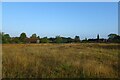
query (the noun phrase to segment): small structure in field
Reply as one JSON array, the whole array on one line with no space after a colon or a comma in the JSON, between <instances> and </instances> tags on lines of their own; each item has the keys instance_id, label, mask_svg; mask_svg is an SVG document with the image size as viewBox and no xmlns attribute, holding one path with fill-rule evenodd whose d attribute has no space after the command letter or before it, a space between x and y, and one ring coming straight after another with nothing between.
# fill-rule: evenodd
<instances>
[{"instance_id":1,"label":"small structure in field","mask_svg":"<svg viewBox=\"0 0 120 80\"><path fill-rule=\"evenodd\" d=\"M27 38L26 41L28 43L40 43L40 40L37 38Z\"/></svg>"}]
</instances>

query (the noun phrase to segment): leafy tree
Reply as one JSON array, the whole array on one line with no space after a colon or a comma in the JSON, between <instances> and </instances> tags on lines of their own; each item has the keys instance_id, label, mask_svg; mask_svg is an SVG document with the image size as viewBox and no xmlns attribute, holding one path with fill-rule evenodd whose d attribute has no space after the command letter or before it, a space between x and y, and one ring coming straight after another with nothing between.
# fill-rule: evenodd
<instances>
[{"instance_id":1,"label":"leafy tree","mask_svg":"<svg viewBox=\"0 0 120 80\"><path fill-rule=\"evenodd\" d=\"M70 37L67 38L67 43L72 43L74 40Z\"/></svg>"},{"instance_id":2,"label":"leafy tree","mask_svg":"<svg viewBox=\"0 0 120 80\"><path fill-rule=\"evenodd\" d=\"M2 43L10 43L11 42L11 38L9 34L5 34L4 33L0 34L2 35Z\"/></svg>"},{"instance_id":3,"label":"leafy tree","mask_svg":"<svg viewBox=\"0 0 120 80\"><path fill-rule=\"evenodd\" d=\"M8 34L4 34L4 36L5 38L10 39L10 35Z\"/></svg>"},{"instance_id":4,"label":"leafy tree","mask_svg":"<svg viewBox=\"0 0 120 80\"><path fill-rule=\"evenodd\" d=\"M62 43L62 38L60 36L56 36L55 41L57 43Z\"/></svg>"},{"instance_id":5,"label":"leafy tree","mask_svg":"<svg viewBox=\"0 0 120 80\"><path fill-rule=\"evenodd\" d=\"M20 36L20 41L24 43L25 43L25 39L27 38L26 33L21 33Z\"/></svg>"},{"instance_id":6,"label":"leafy tree","mask_svg":"<svg viewBox=\"0 0 120 80\"><path fill-rule=\"evenodd\" d=\"M118 35L114 37L113 42L115 42L120 43L120 36Z\"/></svg>"},{"instance_id":7,"label":"leafy tree","mask_svg":"<svg viewBox=\"0 0 120 80\"><path fill-rule=\"evenodd\" d=\"M80 37L79 36L75 36L74 41L75 42L77 43L80 42Z\"/></svg>"},{"instance_id":8,"label":"leafy tree","mask_svg":"<svg viewBox=\"0 0 120 80\"><path fill-rule=\"evenodd\" d=\"M55 38L51 38L53 37L49 38L49 42L51 43L55 43Z\"/></svg>"},{"instance_id":9,"label":"leafy tree","mask_svg":"<svg viewBox=\"0 0 120 80\"><path fill-rule=\"evenodd\" d=\"M60 37L62 38L62 43L72 43L73 41L73 39L69 37L68 38L64 37Z\"/></svg>"},{"instance_id":10,"label":"leafy tree","mask_svg":"<svg viewBox=\"0 0 120 80\"><path fill-rule=\"evenodd\" d=\"M15 37L13 38L12 39L12 43L20 43L19 37Z\"/></svg>"},{"instance_id":11,"label":"leafy tree","mask_svg":"<svg viewBox=\"0 0 120 80\"><path fill-rule=\"evenodd\" d=\"M41 38L41 43L49 43L49 41L47 37L43 37L45 38Z\"/></svg>"},{"instance_id":12,"label":"leafy tree","mask_svg":"<svg viewBox=\"0 0 120 80\"><path fill-rule=\"evenodd\" d=\"M34 34L32 34L31 38L37 38L37 36L34 32Z\"/></svg>"},{"instance_id":13,"label":"leafy tree","mask_svg":"<svg viewBox=\"0 0 120 80\"><path fill-rule=\"evenodd\" d=\"M116 34L109 34L108 37L109 37L108 40L110 42L120 43L120 36Z\"/></svg>"},{"instance_id":14,"label":"leafy tree","mask_svg":"<svg viewBox=\"0 0 120 80\"><path fill-rule=\"evenodd\" d=\"M40 36L36 37L39 39L40 39Z\"/></svg>"},{"instance_id":15,"label":"leafy tree","mask_svg":"<svg viewBox=\"0 0 120 80\"><path fill-rule=\"evenodd\" d=\"M107 39L112 39L116 37L117 36L119 35L116 34L109 34L108 36L109 38Z\"/></svg>"}]
</instances>

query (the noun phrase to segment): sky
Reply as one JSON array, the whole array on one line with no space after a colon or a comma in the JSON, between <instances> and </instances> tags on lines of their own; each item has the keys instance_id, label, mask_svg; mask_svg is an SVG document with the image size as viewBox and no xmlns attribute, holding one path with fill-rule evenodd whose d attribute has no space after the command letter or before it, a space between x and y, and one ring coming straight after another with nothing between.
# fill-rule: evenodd
<instances>
[{"instance_id":1,"label":"sky","mask_svg":"<svg viewBox=\"0 0 120 80\"><path fill-rule=\"evenodd\" d=\"M25 32L29 38L33 33L35 33L41 37L46 37L44 36L50 37L54 37L58 35L66 37L70 37L74 38L74 36L79 35L81 39L88 38L96 38L97 34L101 35L100 36L100 38L107 38L107 35L111 33L115 33L118 34L118 3L116 2L3 2L2 5L2 31L11 35L9 36L18 36L23 32Z\"/></svg>"},{"instance_id":2,"label":"sky","mask_svg":"<svg viewBox=\"0 0 120 80\"><path fill-rule=\"evenodd\" d=\"M2 3L0 1L0 32L2 29Z\"/></svg>"}]
</instances>

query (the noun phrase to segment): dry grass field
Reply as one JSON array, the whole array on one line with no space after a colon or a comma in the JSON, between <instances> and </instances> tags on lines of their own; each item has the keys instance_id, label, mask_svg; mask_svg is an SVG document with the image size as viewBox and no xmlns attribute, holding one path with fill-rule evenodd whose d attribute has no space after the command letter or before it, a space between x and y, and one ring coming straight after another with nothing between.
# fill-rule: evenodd
<instances>
[{"instance_id":1,"label":"dry grass field","mask_svg":"<svg viewBox=\"0 0 120 80\"><path fill-rule=\"evenodd\" d=\"M2 47L2 53L3 51L2 58L3 62L2 63L2 74L3 78L118 78L118 53L120 53L120 45L116 44L95 43L94 43L82 43L78 44L3 44Z\"/></svg>"}]
</instances>

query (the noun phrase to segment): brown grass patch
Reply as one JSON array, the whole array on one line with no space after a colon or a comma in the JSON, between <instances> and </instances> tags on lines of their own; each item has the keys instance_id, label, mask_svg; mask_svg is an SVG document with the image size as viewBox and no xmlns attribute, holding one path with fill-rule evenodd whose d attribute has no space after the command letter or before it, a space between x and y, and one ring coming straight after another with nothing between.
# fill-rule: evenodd
<instances>
[{"instance_id":1,"label":"brown grass patch","mask_svg":"<svg viewBox=\"0 0 120 80\"><path fill-rule=\"evenodd\" d=\"M69 78L73 77L78 78L118 78L118 52L120 52L116 47L119 45L117 44L100 44L86 43L82 43L80 44L4 44L2 45L3 55L3 61L2 74L3 78L46 78Z\"/></svg>"}]
</instances>

